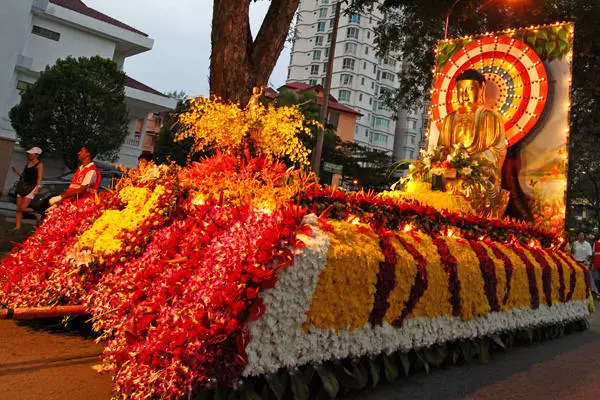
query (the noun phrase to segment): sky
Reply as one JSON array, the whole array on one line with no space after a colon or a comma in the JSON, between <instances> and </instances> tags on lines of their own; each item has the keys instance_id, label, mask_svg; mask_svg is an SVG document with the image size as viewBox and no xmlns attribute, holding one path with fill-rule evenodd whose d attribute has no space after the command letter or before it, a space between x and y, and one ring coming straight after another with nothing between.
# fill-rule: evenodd
<instances>
[{"instance_id":1,"label":"sky","mask_svg":"<svg viewBox=\"0 0 600 400\"><path fill-rule=\"evenodd\" d=\"M82 0L86 5L125 23L149 35L155 42L152 50L126 59L124 67L126 74L162 92L183 90L188 96L207 95L209 91L210 39L213 0ZM273 72L269 83L276 88L285 83L291 45L287 44ZM260 1L252 4L250 11L251 28L254 35L258 32L270 3L269 1Z\"/></svg>"}]
</instances>

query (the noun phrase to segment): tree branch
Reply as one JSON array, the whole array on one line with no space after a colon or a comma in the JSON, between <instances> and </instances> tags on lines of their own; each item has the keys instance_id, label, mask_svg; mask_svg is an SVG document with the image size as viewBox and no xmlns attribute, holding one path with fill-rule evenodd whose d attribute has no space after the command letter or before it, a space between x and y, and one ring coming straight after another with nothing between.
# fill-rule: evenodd
<instances>
[{"instance_id":1,"label":"tree branch","mask_svg":"<svg viewBox=\"0 0 600 400\"><path fill-rule=\"evenodd\" d=\"M266 16L252 47L250 58L250 65L252 78L256 81L252 84L266 84L271 73L284 46L289 31L289 27L291 23L299 4L299 0L272 0Z\"/></svg>"}]
</instances>

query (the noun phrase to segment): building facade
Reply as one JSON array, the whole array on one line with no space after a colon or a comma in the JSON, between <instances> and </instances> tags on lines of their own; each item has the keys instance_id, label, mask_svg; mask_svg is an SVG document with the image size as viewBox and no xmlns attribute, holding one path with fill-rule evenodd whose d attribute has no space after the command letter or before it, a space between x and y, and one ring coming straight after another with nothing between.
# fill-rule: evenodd
<instances>
[{"instance_id":1,"label":"building facade","mask_svg":"<svg viewBox=\"0 0 600 400\"><path fill-rule=\"evenodd\" d=\"M16 178L13 174L8 174L11 164L21 168L25 159L8 116L10 109L20 101L20 91L37 79L46 66L54 64L56 60L67 56L80 57L100 56L114 60L121 69L126 58L153 49L153 40L144 33L119 21L88 7L81 0L0 0L0 191L9 187ZM146 121L149 114L174 109L176 101L129 77L125 88L126 100L129 116L129 135L119 154L119 162L126 165L135 165L138 156L142 150L143 138L147 124L142 124L136 141L136 129L139 120ZM62 170L59 161L46 159L47 177Z\"/></svg>"},{"instance_id":2,"label":"building facade","mask_svg":"<svg viewBox=\"0 0 600 400\"><path fill-rule=\"evenodd\" d=\"M354 134L354 141L366 147L387 152L396 159L415 158L418 152L423 124L423 114L421 110L396 114L381 101L381 96L387 91L392 91L398 88L398 74L402 72L400 59L396 57L377 57L374 41L375 37L374 29L385 16L376 8L360 14L346 15L343 7L337 35L331 89L331 93L340 102L351 107L362 115L357 121ZM335 0L302 0L299 6L292 51L289 64L287 82L303 82L310 85L324 85L328 64L335 13Z\"/></svg>"}]
</instances>

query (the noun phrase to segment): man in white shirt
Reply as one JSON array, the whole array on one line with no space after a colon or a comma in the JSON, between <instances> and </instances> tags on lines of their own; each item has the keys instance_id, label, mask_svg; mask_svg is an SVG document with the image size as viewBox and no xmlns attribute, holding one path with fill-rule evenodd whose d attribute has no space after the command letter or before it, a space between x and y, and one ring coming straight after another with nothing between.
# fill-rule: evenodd
<instances>
[{"instance_id":1,"label":"man in white shirt","mask_svg":"<svg viewBox=\"0 0 600 400\"><path fill-rule=\"evenodd\" d=\"M592 248L590 244L587 240L584 232L579 232L576 240L573 245L572 251L574 259L579 262L583 263L588 269L590 275L591 287L592 292L597 296L598 292L593 278L591 275L591 265L590 265L593 253Z\"/></svg>"}]
</instances>

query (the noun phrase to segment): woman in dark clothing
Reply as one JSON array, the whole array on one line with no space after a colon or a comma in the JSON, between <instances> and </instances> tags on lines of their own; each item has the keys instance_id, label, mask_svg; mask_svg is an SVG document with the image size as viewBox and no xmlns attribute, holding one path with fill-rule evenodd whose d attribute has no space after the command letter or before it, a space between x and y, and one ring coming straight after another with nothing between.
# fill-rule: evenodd
<instances>
[{"instance_id":1,"label":"woman in dark clothing","mask_svg":"<svg viewBox=\"0 0 600 400\"><path fill-rule=\"evenodd\" d=\"M13 167L13 171L21 177L17 187L17 205L16 222L14 230L20 230L22 218L24 212L31 213L35 216L38 225L41 219L41 215L29 207L30 203L38 193L43 175L43 165L39 160L39 156L42 152L39 147L34 147L26 151L28 158L28 162L25 167L23 173Z\"/></svg>"}]
</instances>

